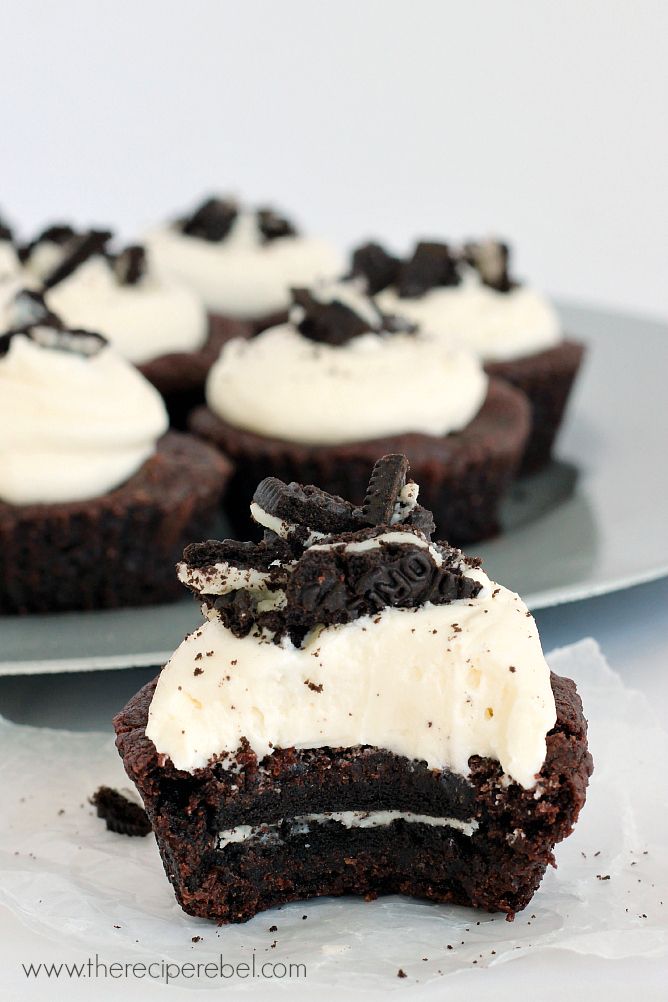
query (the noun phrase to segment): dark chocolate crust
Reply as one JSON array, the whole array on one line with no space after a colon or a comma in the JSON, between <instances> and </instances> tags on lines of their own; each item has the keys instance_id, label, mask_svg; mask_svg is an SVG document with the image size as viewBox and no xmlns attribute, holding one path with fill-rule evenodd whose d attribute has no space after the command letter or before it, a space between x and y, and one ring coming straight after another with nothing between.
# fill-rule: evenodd
<instances>
[{"instance_id":1,"label":"dark chocolate crust","mask_svg":"<svg viewBox=\"0 0 668 1002\"><path fill-rule=\"evenodd\" d=\"M46 612L149 604L177 599L183 593L173 569L187 542L209 534L225 483L231 472L231 466L221 455L192 436L170 432L159 441L156 453L124 484L107 494L84 501L50 504L10 505L0 501L0 613Z\"/></svg>"},{"instance_id":2,"label":"dark chocolate crust","mask_svg":"<svg viewBox=\"0 0 668 1002\"><path fill-rule=\"evenodd\" d=\"M243 321L210 315L208 339L197 352L175 352L156 357L138 366L139 370L158 390L164 398L170 417L170 423L174 428L185 429L189 413L204 402L204 387L209 370L218 357L223 346L229 340L236 337L248 337L252 332L251 326Z\"/></svg>"},{"instance_id":3,"label":"dark chocolate crust","mask_svg":"<svg viewBox=\"0 0 668 1002\"><path fill-rule=\"evenodd\" d=\"M488 375L504 379L524 393L531 405L531 429L520 468L520 473L528 473L539 469L549 461L556 436L560 427L571 390L582 361L585 349L583 344L567 339L553 348L512 361L489 363L485 366Z\"/></svg>"},{"instance_id":4,"label":"dark chocolate crust","mask_svg":"<svg viewBox=\"0 0 668 1002\"><path fill-rule=\"evenodd\" d=\"M438 536L458 544L486 538L498 532L497 510L500 500L520 461L529 431L530 411L524 396L504 382L492 378L486 400L478 414L463 431L440 437L412 433L339 445L315 446L266 437L230 426L205 407L193 411L189 424L193 432L221 449L235 464L236 470L226 497L226 510L236 532L243 538L252 531L248 511L256 484L270 474L286 482L310 483L360 505L364 500L370 470L378 456L388 453L404 453L409 459L412 477L420 484L420 504L433 512Z\"/></svg>"},{"instance_id":5,"label":"dark chocolate crust","mask_svg":"<svg viewBox=\"0 0 668 1002\"><path fill-rule=\"evenodd\" d=\"M369 898L393 892L505 912L511 917L528 904L549 864L554 864L553 847L570 833L583 805L592 768L580 699L571 680L551 675L558 721L547 737L547 757L538 778L539 797L515 783L503 785L498 761L472 756L468 779L373 748L277 749L259 764L250 749L241 750L230 768L217 761L193 774L181 772L159 754L144 732L157 679L143 688L114 719L117 746L128 775L140 792L154 830L166 873L185 912L224 923L244 921L264 909L313 896L359 894ZM470 837L455 829L396 821L384 829L346 829L332 821L303 833L283 824L280 837L268 843L258 839L218 848L218 833L240 824L271 824L303 814L343 810L380 810L398 810L478 822L478 828Z\"/></svg>"}]
</instances>

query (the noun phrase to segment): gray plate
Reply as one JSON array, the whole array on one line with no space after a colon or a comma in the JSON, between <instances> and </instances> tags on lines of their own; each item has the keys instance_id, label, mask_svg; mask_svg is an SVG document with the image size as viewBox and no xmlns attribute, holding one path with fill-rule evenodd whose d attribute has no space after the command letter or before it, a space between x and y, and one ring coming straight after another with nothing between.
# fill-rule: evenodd
<instances>
[{"instance_id":1,"label":"gray plate","mask_svg":"<svg viewBox=\"0 0 668 1002\"><path fill-rule=\"evenodd\" d=\"M663 503L668 494L668 468L666 444L668 429L668 330L657 323L630 316L565 307L561 310L566 330L588 342L589 351L558 445L559 460L544 472L517 482L503 506L504 533L496 539L470 549L483 557L491 577L518 591L533 609L601 594L668 574L668 530ZM163 663L182 639L201 619L195 602L186 600L177 604L140 609L0 619L0 675L149 666Z\"/></svg>"}]
</instances>

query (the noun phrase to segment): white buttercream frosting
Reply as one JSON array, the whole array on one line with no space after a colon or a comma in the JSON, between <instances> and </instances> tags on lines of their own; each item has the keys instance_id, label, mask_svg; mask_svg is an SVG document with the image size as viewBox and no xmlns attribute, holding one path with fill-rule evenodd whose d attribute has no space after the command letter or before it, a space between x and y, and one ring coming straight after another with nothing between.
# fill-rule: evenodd
<instances>
[{"instance_id":1,"label":"white buttercream frosting","mask_svg":"<svg viewBox=\"0 0 668 1002\"><path fill-rule=\"evenodd\" d=\"M483 284L470 268L459 285L433 288L420 297L401 298L393 287L383 290L375 297L381 308L388 313L397 312L413 320L425 330L459 344L474 352L484 361L507 361L555 347L561 340L561 326L556 310L548 300L535 289L522 285L505 292L500 292Z\"/></svg>"},{"instance_id":2,"label":"white buttercream frosting","mask_svg":"<svg viewBox=\"0 0 668 1002\"><path fill-rule=\"evenodd\" d=\"M16 278L20 274L21 268L20 263L15 249L10 240L0 239L0 283Z\"/></svg>"},{"instance_id":3,"label":"white buttercream frosting","mask_svg":"<svg viewBox=\"0 0 668 1002\"><path fill-rule=\"evenodd\" d=\"M40 287L50 273L54 271L62 262L65 251L65 245L56 241L47 239L40 239L32 248L24 264L24 269L27 284L33 287Z\"/></svg>"},{"instance_id":4,"label":"white buttercream frosting","mask_svg":"<svg viewBox=\"0 0 668 1002\"><path fill-rule=\"evenodd\" d=\"M328 242L314 237L293 235L263 242L257 225L255 213L242 209L225 240L214 242L185 234L175 225L164 226L147 233L145 242L152 264L159 275L180 280L199 295L209 310L241 319L251 319L286 310L290 302L290 289L295 286L310 285L320 278L331 278L343 272L344 262L342 254Z\"/></svg>"},{"instance_id":5,"label":"white buttercream frosting","mask_svg":"<svg viewBox=\"0 0 668 1002\"><path fill-rule=\"evenodd\" d=\"M467 426L480 409L487 392L487 379L478 360L471 353L425 335L400 333L389 334L365 333L337 346L315 342L301 335L291 323L270 329L250 340L235 339L227 343L209 374L206 389L207 404L215 414L236 427L291 441L316 444L344 443L410 432L442 436Z\"/></svg>"},{"instance_id":6,"label":"white buttercream frosting","mask_svg":"<svg viewBox=\"0 0 668 1002\"><path fill-rule=\"evenodd\" d=\"M205 767L212 757L234 754L244 737L260 760L279 747L303 748L373 746L466 776L471 755L487 756L499 761L505 775L530 789L546 755L546 736L557 716L548 671L534 620L517 594L491 582L480 569L466 571L484 585L477 597L440 605L427 604L414 609L387 607L375 616L314 630L298 649L285 638L278 646L252 635L238 638L213 618L184 640L161 673L150 709L146 732L159 753L169 757L177 768L190 771Z\"/></svg>"},{"instance_id":7,"label":"white buttercream frosting","mask_svg":"<svg viewBox=\"0 0 668 1002\"><path fill-rule=\"evenodd\" d=\"M409 811L389 810L357 811L348 810L300 815L271 824L241 825L221 831L218 836L218 848L223 849L230 844L239 844L253 839L270 840L281 837L281 825L287 820L290 834L304 834L323 824L334 822L347 829L387 827L396 821L400 821L410 824L420 824L432 827L445 827L454 829L469 837L477 830L478 824L475 820L465 821L459 819L417 814Z\"/></svg>"},{"instance_id":8,"label":"white buttercream frosting","mask_svg":"<svg viewBox=\"0 0 668 1002\"><path fill-rule=\"evenodd\" d=\"M104 335L124 357L137 364L171 352L189 352L198 350L205 342L208 332L206 309L196 294L184 286L169 280L162 280L149 272L136 284L119 283L112 266L100 255L91 258L76 269L66 278L48 291L45 298L48 305L69 327L94 330Z\"/></svg>"},{"instance_id":9,"label":"white buttercream frosting","mask_svg":"<svg viewBox=\"0 0 668 1002\"><path fill-rule=\"evenodd\" d=\"M22 334L12 337L7 353L0 357L0 498L13 505L81 500L103 494L125 482L154 452L158 438L168 429L168 419L162 399L155 389L125 360L108 345L89 357L37 343Z\"/></svg>"}]
</instances>

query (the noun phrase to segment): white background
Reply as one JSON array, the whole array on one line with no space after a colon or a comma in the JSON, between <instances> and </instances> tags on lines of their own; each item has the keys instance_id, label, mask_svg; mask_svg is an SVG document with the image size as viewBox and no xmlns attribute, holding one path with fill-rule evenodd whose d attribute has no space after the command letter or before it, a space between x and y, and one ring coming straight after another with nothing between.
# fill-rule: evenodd
<instances>
[{"instance_id":1,"label":"white background","mask_svg":"<svg viewBox=\"0 0 668 1002\"><path fill-rule=\"evenodd\" d=\"M186 206L211 189L234 190L254 200L269 199L344 246L369 234L385 238L402 250L416 234L459 237L497 232L516 242L518 272L553 293L575 300L658 314L666 312L668 132L666 126L668 4L661 0L271 0L4 0L1 10L0 207L24 232L57 217L118 225L126 234Z\"/></svg>"}]
</instances>

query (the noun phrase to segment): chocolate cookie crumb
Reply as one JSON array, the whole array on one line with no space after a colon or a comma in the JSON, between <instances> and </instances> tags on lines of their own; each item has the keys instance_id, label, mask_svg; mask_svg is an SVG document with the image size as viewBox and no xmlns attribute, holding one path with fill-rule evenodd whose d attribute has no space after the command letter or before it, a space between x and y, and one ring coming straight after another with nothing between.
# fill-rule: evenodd
<instances>
[{"instance_id":1,"label":"chocolate cookie crumb","mask_svg":"<svg viewBox=\"0 0 668 1002\"><path fill-rule=\"evenodd\" d=\"M143 808L131 801L118 791L112 788L100 786L90 799L90 803L96 807L97 816L105 821L107 829L118 834L143 837L151 833L151 825L147 815Z\"/></svg>"}]
</instances>

